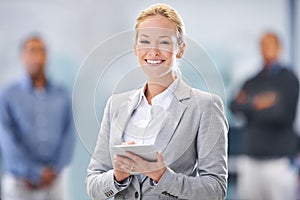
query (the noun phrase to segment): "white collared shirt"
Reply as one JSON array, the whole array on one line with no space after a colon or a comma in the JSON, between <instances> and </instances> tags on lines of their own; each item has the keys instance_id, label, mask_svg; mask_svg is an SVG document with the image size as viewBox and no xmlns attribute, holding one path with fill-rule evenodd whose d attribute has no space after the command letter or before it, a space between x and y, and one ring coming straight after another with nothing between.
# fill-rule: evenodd
<instances>
[{"instance_id":1,"label":"white collared shirt","mask_svg":"<svg viewBox=\"0 0 300 200\"><path fill-rule=\"evenodd\" d=\"M137 144L154 144L156 137L158 133L164 125L167 118L167 111L174 97L174 92L177 87L179 78L176 78L175 80L166 90L152 98L151 103L153 105L149 105L144 93L146 85L140 90L140 98L135 110L132 115L129 121L124 134L123 135L123 139L126 143L126 141L133 141Z\"/></svg>"}]
</instances>

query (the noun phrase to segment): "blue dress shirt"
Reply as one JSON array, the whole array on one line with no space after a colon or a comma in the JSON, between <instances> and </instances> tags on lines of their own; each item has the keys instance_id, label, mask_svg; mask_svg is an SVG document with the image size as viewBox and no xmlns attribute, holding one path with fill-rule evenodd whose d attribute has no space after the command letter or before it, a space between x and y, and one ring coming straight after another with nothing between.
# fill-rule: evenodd
<instances>
[{"instance_id":1,"label":"blue dress shirt","mask_svg":"<svg viewBox=\"0 0 300 200\"><path fill-rule=\"evenodd\" d=\"M72 157L75 139L71 103L70 98L66 91L48 81L46 87L42 89L37 89L33 87L31 79L26 75L19 81L9 85L2 90L0 96L0 144L4 168L4 173L9 173L20 179L26 179L37 185L40 181L44 167L52 167L58 175L70 161Z\"/></svg>"}]
</instances>

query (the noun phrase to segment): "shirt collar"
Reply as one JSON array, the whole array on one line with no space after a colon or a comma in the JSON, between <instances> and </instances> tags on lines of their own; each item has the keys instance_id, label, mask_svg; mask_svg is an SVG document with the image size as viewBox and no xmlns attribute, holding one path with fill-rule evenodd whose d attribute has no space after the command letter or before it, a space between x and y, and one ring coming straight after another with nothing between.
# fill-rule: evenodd
<instances>
[{"instance_id":1,"label":"shirt collar","mask_svg":"<svg viewBox=\"0 0 300 200\"><path fill-rule=\"evenodd\" d=\"M163 110L167 110L169 106L170 105L174 95L174 93L177 87L179 82L179 78L176 78L170 86L165 90L161 93L152 98L152 103L153 107L155 105L161 106L165 109ZM139 100L137 105L138 107L141 103L144 104L144 103L148 104L145 94L145 91L147 86L146 84L148 83L145 83L143 87L140 89Z\"/></svg>"}]
</instances>

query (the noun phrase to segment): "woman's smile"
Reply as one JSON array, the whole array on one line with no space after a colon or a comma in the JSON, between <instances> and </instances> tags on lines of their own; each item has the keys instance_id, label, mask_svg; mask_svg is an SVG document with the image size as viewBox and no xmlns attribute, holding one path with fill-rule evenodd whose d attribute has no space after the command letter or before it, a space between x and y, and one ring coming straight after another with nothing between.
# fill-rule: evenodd
<instances>
[{"instance_id":1,"label":"woman's smile","mask_svg":"<svg viewBox=\"0 0 300 200\"><path fill-rule=\"evenodd\" d=\"M153 67L158 66L160 66L166 61L162 59L145 59L146 64L150 66L155 66Z\"/></svg>"}]
</instances>

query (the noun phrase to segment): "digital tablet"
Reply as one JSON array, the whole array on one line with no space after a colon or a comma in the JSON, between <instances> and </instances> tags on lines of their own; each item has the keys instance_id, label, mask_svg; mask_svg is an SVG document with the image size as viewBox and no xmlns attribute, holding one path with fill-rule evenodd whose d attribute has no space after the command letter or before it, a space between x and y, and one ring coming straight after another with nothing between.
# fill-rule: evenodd
<instances>
[{"instance_id":1,"label":"digital tablet","mask_svg":"<svg viewBox=\"0 0 300 200\"><path fill-rule=\"evenodd\" d=\"M122 156L127 157L125 153L127 151L128 151L139 156L148 161L157 161L156 150L154 146L155 145L143 144L135 144L131 145L116 145L112 146L112 154L114 155L116 154Z\"/></svg>"}]
</instances>

